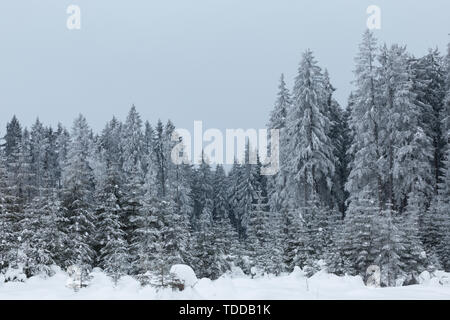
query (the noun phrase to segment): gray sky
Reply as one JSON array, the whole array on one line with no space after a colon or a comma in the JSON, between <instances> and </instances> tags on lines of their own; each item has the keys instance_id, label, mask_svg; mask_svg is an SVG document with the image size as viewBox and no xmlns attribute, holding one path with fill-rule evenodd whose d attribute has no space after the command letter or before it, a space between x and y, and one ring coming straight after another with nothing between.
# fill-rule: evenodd
<instances>
[{"instance_id":1,"label":"gray sky","mask_svg":"<svg viewBox=\"0 0 450 320\"><path fill-rule=\"evenodd\" d=\"M344 105L351 88L353 60L367 21L366 8L373 3L381 8L381 30L376 31L376 36L387 43L398 42L408 45L409 51L417 55L425 54L428 47L437 47L443 52L449 39L450 25L450 1L446 0L369 0L310 0L132 0L126 1L103 0L1 0L0 5L0 133L4 135L6 122L16 113L23 125L30 126L38 116L45 123L54 125L59 121L69 127L78 113L83 113L97 132L114 115L123 120L133 102L143 118L155 123L157 119L172 119L176 126L191 129L195 120L203 120L205 128L263 128L275 98L280 73L284 71L289 87L293 81L301 54L307 48L312 49L321 66L329 70L338 101ZM72 3L81 7L81 30L67 30L66 25L66 9Z\"/></svg>"}]
</instances>

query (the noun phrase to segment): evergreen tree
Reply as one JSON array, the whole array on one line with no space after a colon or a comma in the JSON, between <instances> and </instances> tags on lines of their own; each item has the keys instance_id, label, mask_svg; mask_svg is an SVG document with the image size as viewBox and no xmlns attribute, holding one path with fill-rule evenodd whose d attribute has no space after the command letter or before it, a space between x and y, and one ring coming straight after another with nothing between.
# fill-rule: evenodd
<instances>
[{"instance_id":1,"label":"evergreen tree","mask_svg":"<svg viewBox=\"0 0 450 320\"><path fill-rule=\"evenodd\" d=\"M220 243L220 236L215 234L213 218L214 206L213 188L212 186L213 178L208 160L202 156L202 161L196 173L196 185L194 190L195 204L194 210L198 210L195 217L193 252L193 265L197 266L199 275L203 277L208 277L214 279L218 278L223 272L226 265L225 258L218 247Z\"/></svg>"},{"instance_id":2,"label":"evergreen tree","mask_svg":"<svg viewBox=\"0 0 450 320\"><path fill-rule=\"evenodd\" d=\"M126 120L121 130L121 143L120 147L122 156L121 161L124 181L122 187L123 198L121 199L123 211L122 219L122 223L125 228L126 236L127 241L131 241L134 227L130 220L134 216L138 215L142 205L142 198L145 192L143 188L144 181L142 151L143 140L142 127L142 121L133 104L129 112Z\"/></svg>"},{"instance_id":3,"label":"evergreen tree","mask_svg":"<svg viewBox=\"0 0 450 320\"><path fill-rule=\"evenodd\" d=\"M334 163L333 148L328 133L330 121L326 113L326 94L323 75L311 51L307 50L303 55L300 64L293 91L293 106L288 116L287 123L290 139L289 151L291 155L289 170L293 178L293 187L297 192L297 206L305 207L314 193L318 194L322 201L327 198L331 185L331 181L335 168Z\"/></svg>"},{"instance_id":4,"label":"evergreen tree","mask_svg":"<svg viewBox=\"0 0 450 320\"><path fill-rule=\"evenodd\" d=\"M382 114L380 104L380 93L376 69L377 44L376 40L371 32L368 30L364 33L362 42L359 47L359 52L356 58L355 81L356 89L353 93L353 97L352 101L353 105L350 120L350 126L354 134L353 144L348 152L354 156L350 166L351 170L346 185L346 189L350 195L350 201L358 201L357 199L361 197L361 192L370 193L365 195L377 200L377 205L380 209L384 202L383 193L383 169L385 165L385 161L382 154L382 135L383 129Z\"/></svg>"},{"instance_id":5,"label":"evergreen tree","mask_svg":"<svg viewBox=\"0 0 450 320\"><path fill-rule=\"evenodd\" d=\"M432 191L432 186L429 182L432 171L430 164L432 157L432 148L430 138L426 135L420 120L420 111L415 102L415 95L412 89L412 84L410 72L408 68L408 56L405 52L405 48L394 45L389 49L384 45L379 56L380 64L379 68L380 80L379 86L382 92L381 103L383 109L384 121L383 147L385 163L384 174L385 179L384 194L385 202L393 204L393 209L400 212L404 210L406 199L414 181L423 182L420 186L423 194L430 195ZM410 172L413 167L415 172Z\"/></svg>"},{"instance_id":6,"label":"evergreen tree","mask_svg":"<svg viewBox=\"0 0 450 320\"><path fill-rule=\"evenodd\" d=\"M385 210L384 209L374 222L375 234L373 238L374 244L374 248L377 253L374 263L380 267L381 275L381 284L387 286L396 286L397 284L396 280L404 277L405 262L401 258L401 254L405 249L402 242L402 234L399 228L396 217L396 213L392 211L391 204L388 203Z\"/></svg>"},{"instance_id":7,"label":"evergreen tree","mask_svg":"<svg viewBox=\"0 0 450 320\"><path fill-rule=\"evenodd\" d=\"M252 206L252 210L250 210L246 242L248 246L248 251L252 260L252 264L259 272L270 273L269 265L270 259L270 248L274 244L270 242L269 231L271 221L269 211L263 197L259 191L258 193L257 200Z\"/></svg>"},{"instance_id":8,"label":"evergreen tree","mask_svg":"<svg viewBox=\"0 0 450 320\"><path fill-rule=\"evenodd\" d=\"M66 221L62 215L61 204L57 197L56 190L51 190L41 197L36 197L32 203L27 208L21 221L21 229L22 247L26 260L24 267L27 276L42 274L53 275L53 271L51 267L56 264L60 265L64 262L61 254L65 245L69 240L62 227Z\"/></svg>"},{"instance_id":9,"label":"evergreen tree","mask_svg":"<svg viewBox=\"0 0 450 320\"><path fill-rule=\"evenodd\" d=\"M213 186L213 231L216 236L217 249L220 253L231 264L237 256L238 244L238 236L236 231L232 224L230 217L231 216L230 207L227 196L228 188L228 182L223 166L217 164L214 174L212 186ZM223 265L222 268L224 272L228 269L228 265Z\"/></svg>"},{"instance_id":10,"label":"evergreen tree","mask_svg":"<svg viewBox=\"0 0 450 320\"><path fill-rule=\"evenodd\" d=\"M86 277L94 262L94 251L92 247L92 243L95 236L95 222L93 193L94 189L94 178L91 166L89 162L91 149L91 133L86 120L82 115L79 115L73 125L70 145L63 174L64 179L63 202L64 215L67 220L65 231L68 237L64 254L64 266L76 265L82 270L82 282Z\"/></svg>"},{"instance_id":11,"label":"evergreen tree","mask_svg":"<svg viewBox=\"0 0 450 320\"><path fill-rule=\"evenodd\" d=\"M4 155L3 149L0 149L0 227L0 271L9 267L11 261L10 257L14 247L15 242L14 237L12 226L12 216L9 211L8 194L8 180L6 163L6 159Z\"/></svg>"},{"instance_id":12,"label":"evergreen tree","mask_svg":"<svg viewBox=\"0 0 450 320\"><path fill-rule=\"evenodd\" d=\"M287 148L289 144L288 140L289 136L287 130L286 123L288 114L292 105L291 97L284 80L284 76L282 73L280 80L279 89L275 105L271 113L268 125L268 129L278 129L280 135L279 150L280 164L279 162L280 171L273 176L268 177L268 186L267 186L269 205L271 211L275 213L279 213L288 206L288 189L287 182L289 174L287 171L287 165L289 157Z\"/></svg>"},{"instance_id":13,"label":"evergreen tree","mask_svg":"<svg viewBox=\"0 0 450 320\"><path fill-rule=\"evenodd\" d=\"M97 208L96 209L98 232L98 242L100 247L99 252L99 264L113 279L116 284L120 277L130 272L130 261L128 244L126 240L126 235L124 231L124 227L120 220L123 215L123 211L119 200L122 196L118 180L117 167L110 164L106 169L106 176L103 181L100 181L97 188L96 197Z\"/></svg>"},{"instance_id":14,"label":"evergreen tree","mask_svg":"<svg viewBox=\"0 0 450 320\"><path fill-rule=\"evenodd\" d=\"M372 197L371 191L367 190L360 193L360 198L354 199L351 203L347 214L344 221L342 236L340 243L344 268L345 272L354 275L358 275L365 276L367 268L373 264L378 254L378 250L374 242L376 231L374 227L374 222L380 211L376 201Z\"/></svg>"}]
</instances>

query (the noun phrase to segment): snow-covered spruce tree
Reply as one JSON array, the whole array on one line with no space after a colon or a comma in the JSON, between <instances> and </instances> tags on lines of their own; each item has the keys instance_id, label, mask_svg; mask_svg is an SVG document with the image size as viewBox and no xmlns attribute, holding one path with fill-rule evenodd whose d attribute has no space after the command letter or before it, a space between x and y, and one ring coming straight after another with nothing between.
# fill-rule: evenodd
<instances>
[{"instance_id":1,"label":"snow-covered spruce tree","mask_svg":"<svg viewBox=\"0 0 450 320\"><path fill-rule=\"evenodd\" d=\"M302 256L306 258L305 265L305 269L309 277L321 269L317 261L326 259L327 253L331 246L331 242L333 233L333 225L338 221L339 216L335 210L331 210L320 204L319 197L315 194L313 194L307 205L307 209L302 211L302 227L301 232L304 245L298 249L298 252L302 252Z\"/></svg>"},{"instance_id":2,"label":"snow-covered spruce tree","mask_svg":"<svg viewBox=\"0 0 450 320\"><path fill-rule=\"evenodd\" d=\"M5 167L6 178L5 189L3 192L3 214L4 224L10 228L5 234L8 238L6 247L8 248L5 259L9 267L19 269L23 266L25 258L21 248L23 244L20 234L22 232L20 222L27 203L30 199L30 155L28 151L29 143L29 135L26 130L22 130L19 122L15 116L11 120L7 125L7 129L5 137L4 150Z\"/></svg>"},{"instance_id":3,"label":"snow-covered spruce tree","mask_svg":"<svg viewBox=\"0 0 450 320\"><path fill-rule=\"evenodd\" d=\"M444 268L447 272L450 270L450 42L448 48L448 52L446 58L446 96L444 102L444 106L442 109L442 130L444 133L445 153L444 157L443 174L438 196L438 206L437 210L442 218L443 219L442 228L443 239L442 240L440 249L441 261Z\"/></svg>"},{"instance_id":4,"label":"snow-covered spruce tree","mask_svg":"<svg viewBox=\"0 0 450 320\"><path fill-rule=\"evenodd\" d=\"M131 241L132 263L132 273L140 277L143 284L147 284L152 272L156 273L161 263L162 254L161 231L162 224L161 221L161 202L157 197L157 193L154 183L154 173L150 169L147 174L145 188L146 192L144 198L143 204L135 214L130 219L131 223L135 226L133 230L133 236Z\"/></svg>"},{"instance_id":5,"label":"snow-covered spruce tree","mask_svg":"<svg viewBox=\"0 0 450 320\"><path fill-rule=\"evenodd\" d=\"M343 216L345 210L346 194L344 190L345 183L347 179L347 166L348 166L346 153L349 146L348 144L348 123L343 110L341 108L338 103L333 97L333 92L336 90L333 86L330 81L329 75L327 70L324 71L324 83L326 95L326 114L329 120L330 127L328 131L328 135L332 146L335 169L332 181L331 193L326 202L329 207L337 207Z\"/></svg>"},{"instance_id":6,"label":"snow-covered spruce tree","mask_svg":"<svg viewBox=\"0 0 450 320\"><path fill-rule=\"evenodd\" d=\"M251 263L255 273L268 273L267 263L269 262L269 247L271 246L269 235L270 220L269 211L260 190L258 191L255 200L249 213L249 219L247 229L247 237L245 241L247 245L249 254L251 259Z\"/></svg>"},{"instance_id":7,"label":"snow-covered spruce tree","mask_svg":"<svg viewBox=\"0 0 450 320\"><path fill-rule=\"evenodd\" d=\"M283 258L283 224L282 215L279 213L274 213L269 210L269 228L266 238L266 242L268 243L267 250L266 272L270 274L278 275L284 271L285 269Z\"/></svg>"},{"instance_id":8,"label":"snow-covered spruce tree","mask_svg":"<svg viewBox=\"0 0 450 320\"><path fill-rule=\"evenodd\" d=\"M194 205L191 192L191 188L192 166L186 162L180 163L173 161L172 156L173 150L178 150L184 157L188 151L186 150L182 140L175 132L175 127L169 119L164 129L163 150L163 160L166 162L162 164L166 172L166 187L167 193L166 200L170 205L170 215L166 217L166 221L164 233L169 264L182 263L187 264L191 262L192 258L189 247L191 240L190 227L190 220ZM174 149L178 143L181 143L182 149Z\"/></svg>"},{"instance_id":9,"label":"snow-covered spruce tree","mask_svg":"<svg viewBox=\"0 0 450 320\"><path fill-rule=\"evenodd\" d=\"M120 277L130 272L130 262L129 249L124 228L121 222L121 218L123 215L120 200L122 196L120 188L120 180L118 174L118 163L111 162L111 159L102 163L105 167L105 175L102 180L97 182L96 191L96 222L98 234L97 241L99 248L99 252L98 263L113 280L116 284Z\"/></svg>"},{"instance_id":10,"label":"snow-covered spruce tree","mask_svg":"<svg viewBox=\"0 0 450 320\"><path fill-rule=\"evenodd\" d=\"M346 189L350 195L349 201L357 201L361 196L361 192L370 193L369 195L365 194L364 197L370 196L371 199L376 199L378 207L382 207L384 200L383 193L383 172L385 165L385 161L382 154L382 135L383 129L382 114L380 104L380 93L376 69L377 44L376 40L371 32L368 30L364 33L362 42L359 47L359 52L356 58L355 81L356 89L353 93L353 103L350 120L350 127L354 134L354 138L349 152L354 157L350 165L351 170L346 185ZM353 206L354 209L359 206Z\"/></svg>"},{"instance_id":11,"label":"snow-covered spruce tree","mask_svg":"<svg viewBox=\"0 0 450 320\"><path fill-rule=\"evenodd\" d=\"M404 48L394 44L389 50L385 44L381 50L379 57L380 64L378 68L379 78L379 87L381 91L381 102L384 118L384 132L383 147L386 164L384 175L385 179L385 202L393 205L392 209L401 213L404 209L406 200L413 183L418 180L422 182L420 191L427 196L423 201L427 201L431 195L433 188L430 182L432 174L431 162L432 156L432 143L422 127L420 110L415 101L415 95L412 89L411 73L408 64L408 56Z\"/></svg>"},{"instance_id":12,"label":"snow-covered spruce tree","mask_svg":"<svg viewBox=\"0 0 450 320\"><path fill-rule=\"evenodd\" d=\"M410 59L410 66L412 75L413 89L416 99L416 103L419 108L420 116L420 124L426 135L432 140L432 160L433 180L432 182L434 193L438 193L438 187L441 181L445 149L444 151L445 144L444 135L441 124L444 104L445 90L445 67L440 53L436 50L429 50L428 54L418 59Z\"/></svg>"},{"instance_id":13,"label":"snow-covered spruce tree","mask_svg":"<svg viewBox=\"0 0 450 320\"><path fill-rule=\"evenodd\" d=\"M259 164L251 164L249 160L253 157L257 159L255 155L257 151L253 149L247 141L243 164L236 168L234 192L233 200L235 203L233 210L239 236L242 241L247 237L247 228L249 220L250 211L252 210L252 205L256 202L258 195L258 191L262 194L266 194L266 192L263 188Z\"/></svg>"},{"instance_id":14,"label":"snow-covered spruce tree","mask_svg":"<svg viewBox=\"0 0 450 320\"><path fill-rule=\"evenodd\" d=\"M148 283L159 286L164 286L168 284L170 267L174 264L184 263L188 263L189 227L188 214L182 210L187 209L183 204L186 199L183 199L184 191L182 188L184 181L179 180L179 187L178 192L173 188L173 194L163 197L157 193L162 189L157 185L160 181L158 175L158 168L150 153L149 155L148 168L144 188L146 191L142 201L142 206L137 215L132 217L132 221L136 226L132 240L133 262L133 267L134 273L138 275L143 284ZM181 179L181 172L178 178Z\"/></svg>"},{"instance_id":15,"label":"snow-covered spruce tree","mask_svg":"<svg viewBox=\"0 0 450 320\"><path fill-rule=\"evenodd\" d=\"M443 177L439 193L434 203L433 210L438 217L437 220L441 222L441 225L439 226L440 236L439 243L436 249L440 259L441 264L445 271L450 271L450 149L448 149L445 158L444 164L445 170L445 174Z\"/></svg>"},{"instance_id":16,"label":"snow-covered spruce tree","mask_svg":"<svg viewBox=\"0 0 450 320\"><path fill-rule=\"evenodd\" d=\"M11 214L9 213L8 198L8 179L6 165L6 159L4 155L3 149L0 149L0 272L7 268L12 262L10 259L12 251L14 247L12 246L15 242L13 238L15 236L13 235L12 222L13 222Z\"/></svg>"},{"instance_id":17,"label":"snow-covered spruce tree","mask_svg":"<svg viewBox=\"0 0 450 320\"><path fill-rule=\"evenodd\" d=\"M283 271L292 272L295 266L304 267L306 263L307 257L305 248L307 244L307 235L299 210L293 210L283 209L281 218L282 220L281 224L282 236L283 267Z\"/></svg>"},{"instance_id":18,"label":"snow-covered spruce tree","mask_svg":"<svg viewBox=\"0 0 450 320\"><path fill-rule=\"evenodd\" d=\"M398 220L398 226L402 234L401 240L405 249L401 254L401 259L404 265L405 278L405 284L412 284L417 282L418 275L427 268L428 263L427 258L421 239L419 225L420 221L419 219L426 206L422 201L423 197L419 194L421 189L417 190L414 185L408 197L408 204L406 208L406 214L401 215Z\"/></svg>"},{"instance_id":19,"label":"snow-covered spruce tree","mask_svg":"<svg viewBox=\"0 0 450 320\"><path fill-rule=\"evenodd\" d=\"M430 206L421 219L421 237L427 256L429 265L428 267L430 271L444 268L444 260L446 255L447 247L445 239L448 226L448 209L446 209L441 197L438 196L434 198Z\"/></svg>"},{"instance_id":20,"label":"snow-covered spruce tree","mask_svg":"<svg viewBox=\"0 0 450 320\"><path fill-rule=\"evenodd\" d=\"M47 146L48 142L46 138L45 130L41 122L37 119L33 125L31 129L30 136L30 143L31 163L30 168L32 175L32 196L42 197L45 190L49 184L48 181L48 171L46 171L46 162L45 164Z\"/></svg>"},{"instance_id":21,"label":"snow-covered spruce tree","mask_svg":"<svg viewBox=\"0 0 450 320\"><path fill-rule=\"evenodd\" d=\"M142 156L143 135L142 130L142 121L133 104L129 112L126 120L121 129L121 143L120 147L121 153L121 162L123 174L123 178L122 193L123 193L122 206L123 210L122 223L125 228L126 236L127 241L131 241L134 227L129 218L137 215L142 205L142 199L144 192L143 188L144 178L142 165L143 161Z\"/></svg>"},{"instance_id":22,"label":"snow-covered spruce tree","mask_svg":"<svg viewBox=\"0 0 450 320\"><path fill-rule=\"evenodd\" d=\"M58 183L61 176L61 167L58 161L57 138L57 132L54 131L52 127L45 127L44 130L45 148L44 155L44 180L46 185L51 189L55 189L58 187Z\"/></svg>"},{"instance_id":23,"label":"snow-covered spruce tree","mask_svg":"<svg viewBox=\"0 0 450 320\"><path fill-rule=\"evenodd\" d=\"M164 197L167 195L168 181L168 164L167 153L168 147L166 146L167 138L162 122L159 119L154 133L153 148L153 161L155 165L156 175L158 190L158 195Z\"/></svg>"},{"instance_id":24,"label":"snow-covered spruce tree","mask_svg":"<svg viewBox=\"0 0 450 320\"><path fill-rule=\"evenodd\" d=\"M21 190L20 192L22 195L22 201L24 202L24 206L32 201L34 195L33 190L34 192L35 188L33 184L34 178L33 180L34 174L32 168L33 158L31 150L31 145L30 132L26 127L23 131L21 145L20 143L19 164L19 168L18 175L16 178Z\"/></svg>"},{"instance_id":25,"label":"snow-covered spruce tree","mask_svg":"<svg viewBox=\"0 0 450 320\"><path fill-rule=\"evenodd\" d=\"M190 218L192 213L193 201L191 197L190 180L192 173L190 165L186 164L181 164L173 167L174 175L171 185L171 198L169 198L169 202L172 208L171 211L171 215L166 218L167 227L165 236L170 243L171 256L174 256L173 263L180 263L189 264L192 260L192 254L189 249L191 241L191 232Z\"/></svg>"},{"instance_id":26,"label":"snow-covered spruce tree","mask_svg":"<svg viewBox=\"0 0 450 320\"><path fill-rule=\"evenodd\" d=\"M290 156L289 151L289 133L287 129L287 117L292 107L292 102L290 93L286 86L283 74L280 80L279 89L274 107L271 113L268 125L268 129L279 129L279 164L280 168L279 172L272 176L267 176L267 186L268 202L272 225L271 232L268 236L271 243L270 249L270 261L269 272L277 274L288 269L292 270L294 266L292 264L293 260L292 256L285 260L284 251L289 252L295 256L296 246L289 238L289 242L284 241L285 235L282 230L290 228L289 222L289 218L286 216L287 212L292 212L290 208L290 200L292 191L289 187L288 180L290 176L288 164ZM294 233L290 236L298 237ZM289 264L289 267L285 264Z\"/></svg>"},{"instance_id":27,"label":"snow-covered spruce tree","mask_svg":"<svg viewBox=\"0 0 450 320\"><path fill-rule=\"evenodd\" d=\"M68 150L70 143L70 135L67 129L60 124L59 123L57 129L55 133L55 149L57 165L56 173L55 180L56 178L56 183L58 190L61 190L63 186L62 172L67 160Z\"/></svg>"},{"instance_id":28,"label":"snow-covered spruce tree","mask_svg":"<svg viewBox=\"0 0 450 320\"><path fill-rule=\"evenodd\" d=\"M292 103L289 91L284 80L284 76L282 73L280 80L279 89L274 107L271 112L269 121L267 126L268 130L273 129L278 129L280 134L279 151L280 160L279 162L280 168L279 172L272 176L268 177L267 181L268 183L267 188L270 212L281 214L282 209L287 208L287 183L288 173L286 170L286 164L288 159L287 148L289 144L288 141L288 134L286 128L286 120L288 112L291 107Z\"/></svg>"},{"instance_id":29,"label":"snow-covered spruce tree","mask_svg":"<svg viewBox=\"0 0 450 320\"><path fill-rule=\"evenodd\" d=\"M213 222L214 201L212 184L213 180L212 173L207 159L202 156L202 161L196 173L196 179L195 194L196 206L193 210L197 210L195 219L194 236L192 248L193 264L197 269L196 270L200 276L207 277L214 279L218 278L227 268L227 263L224 257L218 249L218 235L214 234Z\"/></svg>"},{"instance_id":30,"label":"snow-covered spruce tree","mask_svg":"<svg viewBox=\"0 0 450 320\"><path fill-rule=\"evenodd\" d=\"M412 206L407 207L408 195L413 189L415 193L411 200L424 204L420 213L422 222L422 239L432 264L437 264L431 260L440 259L435 254L435 242L438 241L433 232L443 221L438 222L440 214L434 209L426 210L433 195L434 186L439 179L433 171L433 167L439 167L439 142L434 146L433 140L439 140L438 134L432 130L422 116L424 104L416 99L417 95L411 80L411 72L408 66L408 59L404 48L394 45L389 49L383 47L380 57L380 86L383 91L382 102L386 110L386 137L385 150L388 170L385 191L387 200L392 201L394 209L401 213L407 208L412 211ZM429 105L434 104L430 99ZM418 202L417 198L421 198Z\"/></svg>"},{"instance_id":31,"label":"snow-covered spruce tree","mask_svg":"<svg viewBox=\"0 0 450 320\"><path fill-rule=\"evenodd\" d=\"M327 272L341 276L348 272L348 263L345 259L345 254L344 250L346 238L344 236L344 222L339 219L332 227L332 238L331 245L329 246L325 256L325 261L327 268Z\"/></svg>"},{"instance_id":32,"label":"snow-covered spruce tree","mask_svg":"<svg viewBox=\"0 0 450 320\"><path fill-rule=\"evenodd\" d=\"M61 262L61 254L63 243L66 239L64 233L61 229L63 220L61 216L61 204L57 198L56 192L58 171L58 164L56 155L55 140L51 129L46 129L38 119L31 128L29 140L25 143L28 146L24 149L28 155L21 160L22 163L29 163L29 178L27 181L29 193L32 200L27 202L24 212L21 214L20 227L18 234L21 238L21 250L26 261L24 263L24 270L28 277L39 273L51 274L52 272L50 265Z\"/></svg>"},{"instance_id":33,"label":"snow-covered spruce tree","mask_svg":"<svg viewBox=\"0 0 450 320\"><path fill-rule=\"evenodd\" d=\"M373 236L374 248L377 254L374 263L380 267L381 275L381 285L388 286L396 286L399 280L405 281L405 264L401 257L403 251L405 251L402 240L403 235L399 227L398 218L397 213L391 209L392 205L388 202L385 209L373 220L375 232Z\"/></svg>"},{"instance_id":34,"label":"snow-covered spruce tree","mask_svg":"<svg viewBox=\"0 0 450 320\"><path fill-rule=\"evenodd\" d=\"M149 156L153 151L153 147L154 131L149 121L145 121L144 125L143 146L142 144L143 158L143 162L144 174L146 174L148 170L149 165L151 164L147 163L151 158Z\"/></svg>"},{"instance_id":35,"label":"snow-covered spruce tree","mask_svg":"<svg viewBox=\"0 0 450 320\"><path fill-rule=\"evenodd\" d=\"M344 223L343 230L341 234L342 238L339 242L340 245L341 259L343 258L344 272L353 275L358 275L365 276L367 268L374 263L379 251L374 242L376 230L374 227L374 220L378 217L380 210L377 204L377 199L373 198L372 190L362 190L359 194L359 198L353 198L349 206L348 212L345 218Z\"/></svg>"},{"instance_id":36,"label":"snow-covered spruce tree","mask_svg":"<svg viewBox=\"0 0 450 320\"><path fill-rule=\"evenodd\" d=\"M227 176L227 200L229 205L230 215L230 219L234 228L238 233L238 237L240 232L238 232L239 228L237 217L238 217L238 199L237 188L239 180L241 174L240 172L242 168L241 164L234 158L234 162Z\"/></svg>"},{"instance_id":37,"label":"snow-covered spruce tree","mask_svg":"<svg viewBox=\"0 0 450 320\"><path fill-rule=\"evenodd\" d=\"M95 255L92 245L96 234L95 229L94 201L93 197L94 185L94 178L91 166L89 162L92 142L91 137L91 131L85 118L80 114L74 122L72 129L71 140L66 163L63 174L64 186L62 197L62 204L66 220L65 231L67 235L67 243L65 244L64 259L64 268L73 265L77 265L82 271L82 284L93 264Z\"/></svg>"},{"instance_id":38,"label":"snow-covered spruce tree","mask_svg":"<svg viewBox=\"0 0 450 320\"><path fill-rule=\"evenodd\" d=\"M342 213L342 219L344 218L347 210L348 205L349 193L345 186L348 180L350 172L350 165L354 158L353 154L350 149L353 142L353 132L350 128L350 120L352 109L354 104L353 99L353 94L351 93L349 97L349 100L346 108L342 115L342 120L341 124L343 129L341 130L342 138L342 143L338 152L338 161L339 165L337 168L338 181L341 186L344 200L343 205L343 209L341 206L339 209Z\"/></svg>"},{"instance_id":39,"label":"snow-covered spruce tree","mask_svg":"<svg viewBox=\"0 0 450 320\"><path fill-rule=\"evenodd\" d=\"M442 114L440 118L442 119L441 121L442 129L444 140L445 147L444 148L446 152L446 156L445 160L448 161L448 154L450 146L450 42L448 45L448 50L445 61L446 73L445 80L446 78L445 85L446 95L445 95L443 107L441 111ZM448 170L448 162L446 162L447 165L445 170Z\"/></svg>"},{"instance_id":40,"label":"snow-covered spruce tree","mask_svg":"<svg viewBox=\"0 0 450 320\"><path fill-rule=\"evenodd\" d=\"M292 176L292 186L297 194L297 207L306 207L313 194L317 193L321 201L325 201L329 196L331 185L331 178L335 171L333 149L328 133L330 124L326 108L326 93L323 75L311 51L307 50L303 55L299 67L292 95L293 105L287 117L287 126L290 138L289 151L290 155L289 171Z\"/></svg>"},{"instance_id":41,"label":"snow-covered spruce tree","mask_svg":"<svg viewBox=\"0 0 450 320\"><path fill-rule=\"evenodd\" d=\"M309 235L321 236L326 234L313 230L321 224L326 222L326 208L332 206L332 191L336 160L330 134L330 118L333 101L331 97L332 89L314 58L312 52L308 50L303 55L298 71L293 91L293 105L287 117L287 126L289 133L289 143L288 152L290 156L288 166L290 175L289 188L291 189L290 196L292 202L291 207L300 210L303 230L299 230L307 237L303 237L304 246L298 249L304 259L308 260L307 265L313 265L317 259L322 258L322 249L319 243L323 243L323 240L313 243L313 238L307 239Z\"/></svg>"},{"instance_id":42,"label":"snow-covered spruce tree","mask_svg":"<svg viewBox=\"0 0 450 320\"><path fill-rule=\"evenodd\" d=\"M189 264L192 260L192 253L188 250L191 242L190 225L189 217L192 209L190 196L187 179L189 170L189 166L179 165L174 168L175 175L172 186L176 186L171 193L172 197L164 202L169 206L164 217L163 237L167 266L169 268L174 264Z\"/></svg>"},{"instance_id":43,"label":"snow-covered spruce tree","mask_svg":"<svg viewBox=\"0 0 450 320\"><path fill-rule=\"evenodd\" d=\"M24 267L25 273L29 276L40 274L52 275L53 271L51 267L56 264L59 265L64 262L61 255L64 247L68 241L67 236L63 229L66 219L62 216L61 203L58 199L56 190L46 190L45 195L40 197L35 197L33 201L27 207L20 222L21 226L21 230L22 246L26 260Z\"/></svg>"},{"instance_id":44,"label":"snow-covered spruce tree","mask_svg":"<svg viewBox=\"0 0 450 320\"><path fill-rule=\"evenodd\" d=\"M217 249L229 264L228 266L223 265L228 269L229 265L236 259L238 247L238 235L230 220L230 205L227 198L228 186L228 181L224 169L222 165L217 165L214 172L213 181L213 228L216 239Z\"/></svg>"}]
</instances>

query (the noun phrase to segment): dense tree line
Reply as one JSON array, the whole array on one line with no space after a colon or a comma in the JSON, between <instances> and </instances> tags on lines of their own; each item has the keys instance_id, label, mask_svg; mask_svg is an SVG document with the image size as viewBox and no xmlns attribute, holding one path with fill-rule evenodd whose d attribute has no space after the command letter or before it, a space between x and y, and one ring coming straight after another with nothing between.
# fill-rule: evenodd
<instances>
[{"instance_id":1,"label":"dense tree line","mask_svg":"<svg viewBox=\"0 0 450 320\"><path fill-rule=\"evenodd\" d=\"M297 265L311 275L325 265L330 273L364 275L370 265L380 266L383 286L413 283L423 270L450 269L450 52L444 57L436 49L417 59L399 45L379 45L371 32L367 31L363 36L355 62L355 87L344 109L333 97L334 89L327 71L320 67L309 49L303 54L293 88L289 90L282 75L275 105L270 115L268 128L280 129L280 171L274 176L261 175L262 163L250 164L250 157L255 148L247 143L244 160L236 161L227 174L221 165L212 168L205 157L196 166L171 162L171 153L176 142L171 140L175 127L171 122L144 123L133 105L124 123L113 117L101 132L95 135L82 115L75 120L70 132L61 125L54 129L36 120L31 129L23 128L15 116L8 122L0 154L0 270L16 269L28 276L44 272L51 275L53 264L65 268L77 264L86 278L93 267L101 267L116 281L123 275L134 275L144 283L167 277L170 266L177 263L190 264L200 277L216 278L236 266L249 274L290 272Z\"/></svg>"}]
</instances>

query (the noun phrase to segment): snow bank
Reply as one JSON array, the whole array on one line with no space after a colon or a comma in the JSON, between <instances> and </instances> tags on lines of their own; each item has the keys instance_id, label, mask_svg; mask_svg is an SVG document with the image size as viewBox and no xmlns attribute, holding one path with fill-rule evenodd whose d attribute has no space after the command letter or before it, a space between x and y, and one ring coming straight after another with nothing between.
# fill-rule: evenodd
<instances>
[{"instance_id":1,"label":"snow bank","mask_svg":"<svg viewBox=\"0 0 450 320\"><path fill-rule=\"evenodd\" d=\"M168 289L157 290L151 287L141 287L140 283L133 278L128 276L121 278L115 286L109 277L97 268L92 271L90 285L76 292L65 285L69 275L57 268L54 276L45 278L38 276L28 279L24 282L0 282L0 299L145 299L247 299L251 300L264 299L450 299L450 287L446 281L449 277L448 273L435 271L429 280L419 285L389 288L369 288L365 286L361 277L345 276L341 277L321 271L310 278L306 278L303 271L297 267L293 273L279 276L264 276L254 279L237 273L225 275L214 281L206 278L198 280L192 270L182 265L172 267L171 271L185 281L186 287L183 291Z\"/></svg>"},{"instance_id":2,"label":"snow bank","mask_svg":"<svg viewBox=\"0 0 450 320\"><path fill-rule=\"evenodd\" d=\"M173 276L176 279L183 283L185 287L190 287L194 286L197 282L198 280L193 269L190 266L182 264L176 264L171 267L170 272Z\"/></svg>"}]
</instances>

